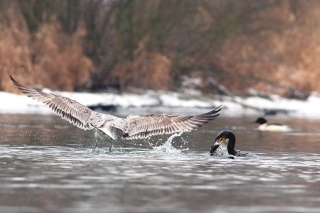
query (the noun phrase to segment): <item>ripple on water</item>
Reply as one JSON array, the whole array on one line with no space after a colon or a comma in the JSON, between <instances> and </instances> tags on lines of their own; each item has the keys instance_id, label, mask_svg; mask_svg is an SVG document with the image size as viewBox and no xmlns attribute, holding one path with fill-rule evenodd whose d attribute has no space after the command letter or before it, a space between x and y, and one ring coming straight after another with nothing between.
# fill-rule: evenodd
<instances>
[{"instance_id":1,"label":"ripple on water","mask_svg":"<svg viewBox=\"0 0 320 213\"><path fill-rule=\"evenodd\" d=\"M176 203L164 212L180 212L190 212L200 209L204 212L242 212L279 212L279 207L282 212L318 212L318 190L320 179L320 172L318 168L320 160L320 155L305 153L277 153L272 155L264 153L256 153L260 158L243 158L229 159L225 157L210 157L207 152L175 148L172 144L172 140L181 134L174 134L162 145L149 148L134 149L130 148L117 148L111 153L103 149L94 150L80 147L60 146L0 146L0 176L1 182L0 189L0 205L2 200L1 195L6 196L12 199L27 191L29 197L36 197L37 201L45 203L48 196L57 205L77 206L80 202L90 206L99 206L105 209L113 210L120 208L119 212L123 212L121 206L129 203L133 210L144 212L152 208L137 207L147 204L159 208L160 203ZM26 199L18 201L28 206L34 206ZM53 192L60 194L64 199L57 198ZM302 208L307 201L309 206ZM110 207L109 203L113 203L114 209ZM13 200L10 205L17 205ZM78 211L78 207L73 207Z\"/></svg>"}]
</instances>

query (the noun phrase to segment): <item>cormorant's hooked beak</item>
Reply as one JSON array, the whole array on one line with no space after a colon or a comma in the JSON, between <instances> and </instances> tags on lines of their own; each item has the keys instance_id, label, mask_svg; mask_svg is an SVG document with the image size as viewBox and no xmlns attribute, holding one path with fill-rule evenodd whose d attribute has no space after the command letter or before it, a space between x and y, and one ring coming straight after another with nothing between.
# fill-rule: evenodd
<instances>
[{"instance_id":1,"label":"cormorant's hooked beak","mask_svg":"<svg viewBox=\"0 0 320 213\"><path fill-rule=\"evenodd\" d=\"M219 137L221 138L217 138L214 143L211 147L210 153L213 154L213 151L214 153L216 149L227 140L226 139L225 137Z\"/></svg>"},{"instance_id":2,"label":"cormorant's hooked beak","mask_svg":"<svg viewBox=\"0 0 320 213\"><path fill-rule=\"evenodd\" d=\"M212 145L210 150L210 154L213 154L215 150L220 146L218 145L214 145L216 144Z\"/></svg>"}]
</instances>

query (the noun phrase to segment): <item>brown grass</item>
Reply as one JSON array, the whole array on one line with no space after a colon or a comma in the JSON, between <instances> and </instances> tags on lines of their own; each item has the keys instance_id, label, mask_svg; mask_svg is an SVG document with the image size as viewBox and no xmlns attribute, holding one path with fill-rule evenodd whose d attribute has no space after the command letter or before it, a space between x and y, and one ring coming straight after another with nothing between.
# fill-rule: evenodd
<instances>
[{"instance_id":1,"label":"brown grass","mask_svg":"<svg viewBox=\"0 0 320 213\"><path fill-rule=\"evenodd\" d=\"M22 15L18 8L12 4L12 8L0 12L7 14L0 18L0 90L17 92L8 77L10 73L22 83L33 86L40 85L54 89L71 91L90 80L90 74L98 67L100 72L96 72L102 86L116 86L123 90L138 88L158 90L168 90L173 89L177 82L176 76L183 74L200 76L205 80L209 75L232 91L245 90L249 87L264 91L276 92L283 95L287 92L283 88L270 85L265 81L252 78L252 76L273 81L285 86L307 91L319 91L320 68L320 29L319 25L320 15L320 4L316 1L284 1L274 1L276 6L272 6L261 9L255 10L253 14L244 14L244 20L252 20L248 25L241 23L249 32L240 30L236 34L231 24L226 21L219 24L224 29L223 38L217 41L220 45L214 44L215 40L210 40L210 33L204 35L200 32L204 27L211 28L213 24L199 25L199 28L193 28L191 24L184 27L190 27L190 34L195 32L195 36L188 36L180 34L180 28L172 23L167 26L173 29L165 31L165 40L147 47L157 36L151 37L147 36L149 32L147 28L145 38L133 37L142 41L132 48L132 53L127 54L127 50L117 46L117 42L101 42L101 51L91 59L84 54L84 48L89 46L96 42L84 40L86 34L85 27L79 24L78 29L71 35L64 33L58 21L52 17L51 22L40 23L36 32L30 33ZM122 38L113 27L109 26L101 32L106 32L105 38L117 37L120 44L132 36L128 34ZM99 60L105 55L105 49L110 47L111 60ZM211 64L215 69L209 70L200 68ZM202 89L210 92L211 87L205 84ZM199 23L206 20L198 14ZM244 1L237 6L246 5L248 1ZM297 9L292 9L293 3L297 3ZM210 17L214 20L220 18L215 16ZM208 48L202 51L201 46ZM213 30L212 34L220 32ZM253 5L258 4L252 0ZM96 63L94 67L92 60Z\"/></svg>"},{"instance_id":2,"label":"brown grass","mask_svg":"<svg viewBox=\"0 0 320 213\"><path fill-rule=\"evenodd\" d=\"M232 70L235 74L243 74L248 76L252 75L277 82L282 85L299 89L305 91L320 91L320 85L317 80L320 78L320 46L318 21L320 17L319 4L310 4L303 20L298 21L294 26L284 30L280 33L266 30L252 36L242 35L228 38L224 44L223 52L226 53L219 57L224 68L228 70ZM259 90L274 92L284 95L285 91L277 87L274 87L262 81L257 81L251 86ZM286 14L286 10L282 7L282 16L287 15L288 20L292 18L293 14ZM240 82L227 82L227 87L232 88Z\"/></svg>"},{"instance_id":3,"label":"brown grass","mask_svg":"<svg viewBox=\"0 0 320 213\"><path fill-rule=\"evenodd\" d=\"M110 78L116 79L120 82L120 86L122 90L129 90L133 88L149 89L156 90L167 90L171 88L173 83L173 80L170 75L171 74L172 64L170 59L164 55L159 53L149 53L145 51L134 57L133 63L128 64L129 62L120 61L112 72Z\"/></svg>"},{"instance_id":4,"label":"brown grass","mask_svg":"<svg viewBox=\"0 0 320 213\"><path fill-rule=\"evenodd\" d=\"M0 25L1 30L0 33L0 90L13 92L17 92L17 90L9 79L9 73L23 84L33 86L42 85L48 88L72 91L75 87L84 83L89 80L90 74L94 69L93 64L90 59L83 54L82 45L82 40L85 34L84 30L79 30L71 36L68 36L61 31L59 24L55 22L48 24L43 24L35 35L31 35L26 27L17 26L17 22L13 21L8 25L2 22Z\"/></svg>"},{"instance_id":5,"label":"brown grass","mask_svg":"<svg viewBox=\"0 0 320 213\"><path fill-rule=\"evenodd\" d=\"M33 51L34 71L37 78L41 79L41 83L53 89L59 89L71 91L76 87L84 83L89 80L90 74L94 67L90 59L83 54L81 43L84 33L83 31L79 30L71 36L61 33L60 27L53 24L48 24L41 27L35 37L35 41L33 43Z\"/></svg>"}]
</instances>

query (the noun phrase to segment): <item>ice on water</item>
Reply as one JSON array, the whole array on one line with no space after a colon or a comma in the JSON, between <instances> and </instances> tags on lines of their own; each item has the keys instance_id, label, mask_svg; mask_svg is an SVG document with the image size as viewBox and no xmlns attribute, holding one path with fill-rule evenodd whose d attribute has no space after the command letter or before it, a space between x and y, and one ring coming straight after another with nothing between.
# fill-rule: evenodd
<instances>
[{"instance_id":1,"label":"ice on water","mask_svg":"<svg viewBox=\"0 0 320 213\"><path fill-rule=\"evenodd\" d=\"M270 99L254 96L244 98L240 97L236 97L237 103L230 99L230 97L217 96L216 98L212 98L212 96L201 95L201 100L193 97L186 98L185 94L173 92L164 92L146 91L145 95L140 95L125 93L121 94L103 93L75 93L54 91L57 93L75 100L85 105L96 105L103 104L119 106L121 110L123 108L126 114L130 110L142 107L157 111L157 108L165 108L171 112L175 112L178 109L184 108L184 111L188 112L188 109L192 109L192 113L200 113L204 111L203 108L211 108L220 105L224 105L223 114L231 116L238 115L256 115L257 111L248 109L241 104L245 104L256 108L265 109L279 109L288 110L291 116L304 117L320 117L320 112L318 108L320 101L320 95L314 91L306 100L296 100L283 98L273 94ZM48 107L25 96L4 92L0 92L0 96L5 102L0 105L0 112L3 113L52 113Z\"/></svg>"}]
</instances>

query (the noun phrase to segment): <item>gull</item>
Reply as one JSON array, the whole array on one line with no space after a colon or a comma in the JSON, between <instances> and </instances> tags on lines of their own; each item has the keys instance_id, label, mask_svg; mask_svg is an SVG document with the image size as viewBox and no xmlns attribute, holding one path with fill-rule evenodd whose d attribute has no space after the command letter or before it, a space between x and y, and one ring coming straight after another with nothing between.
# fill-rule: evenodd
<instances>
[{"instance_id":1,"label":"gull","mask_svg":"<svg viewBox=\"0 0 320 213\"><path fill-rule=\"evenodd\" d=\"M222 106L220 106L206 113L192 116L161 114L151 114L143 116L135 115L130 115L125 118L118 117L108 114L98 113L72 99L53 93L44 92L40 90L25 86L19 83L10 75L10 77L15 86L29 97L46 105L57 115L71 123L78 128L85 130L95 130L96 147L98 139L111 143L110 151L111 151L113 142L122 139L126 140L139 139L144 139L151 136L167 134L172 134L178 132L187 132L194 130L215 119L220 113Z\"/></svg>"}]
</instances>

